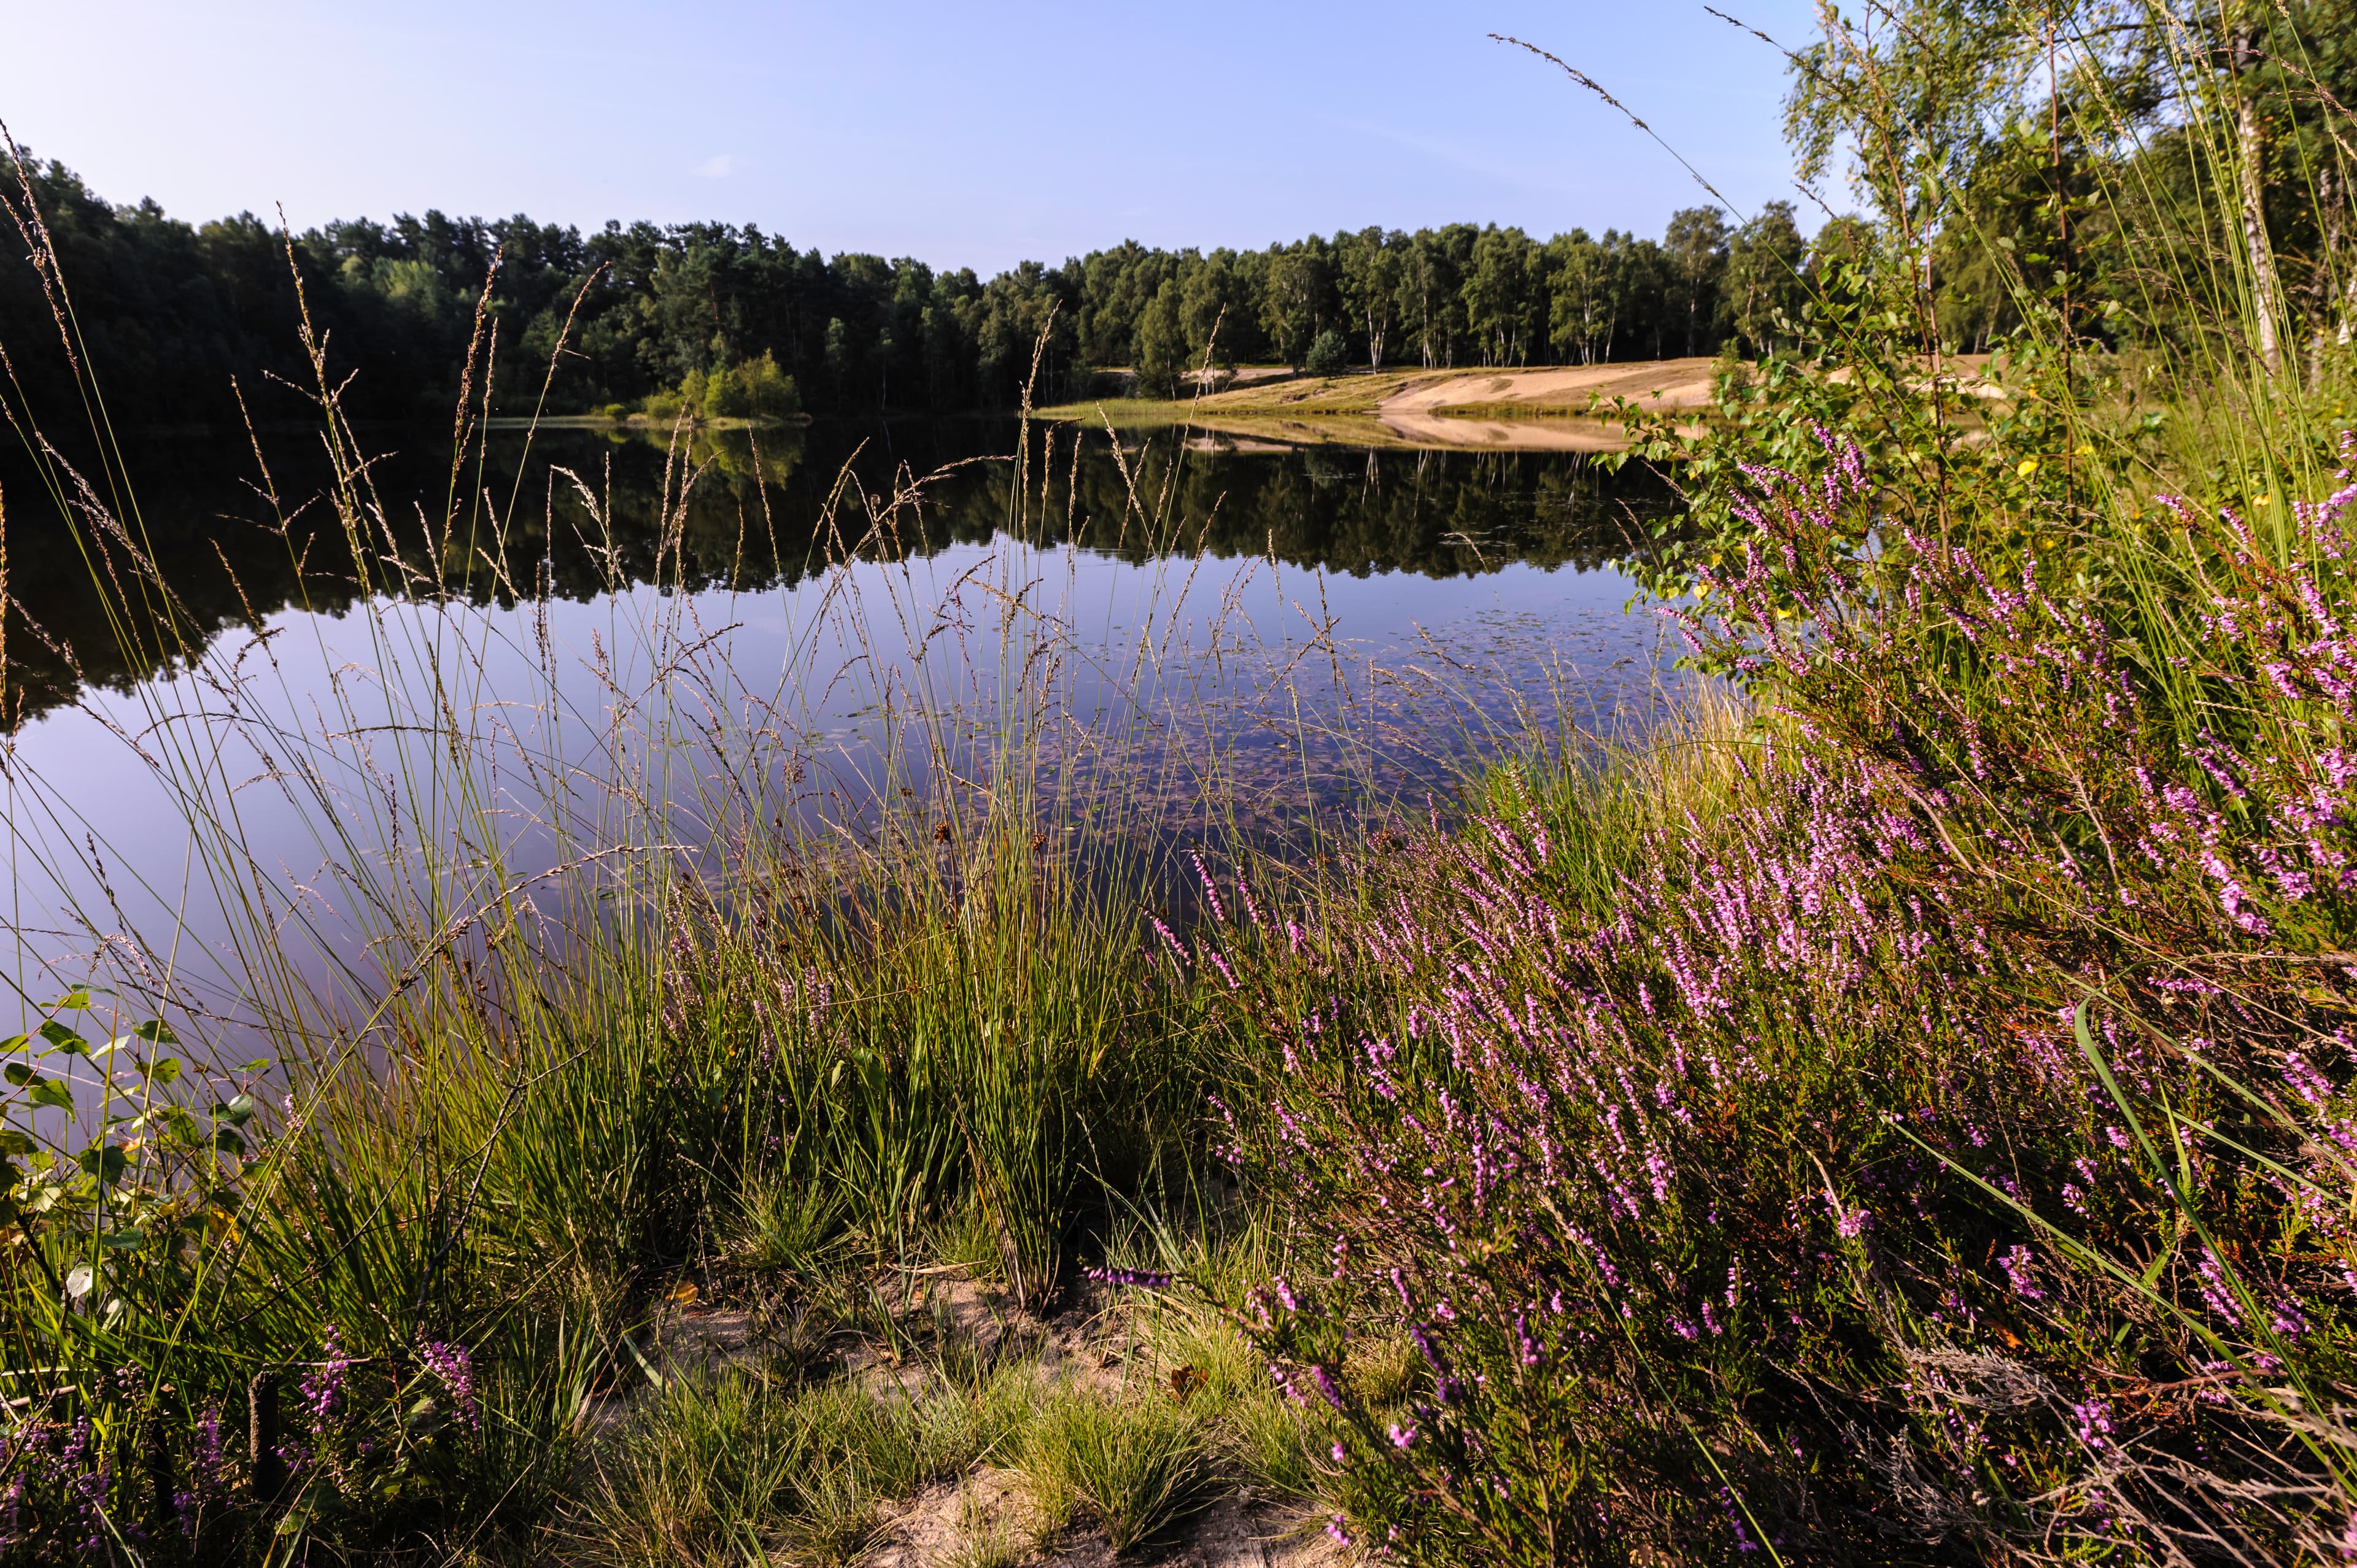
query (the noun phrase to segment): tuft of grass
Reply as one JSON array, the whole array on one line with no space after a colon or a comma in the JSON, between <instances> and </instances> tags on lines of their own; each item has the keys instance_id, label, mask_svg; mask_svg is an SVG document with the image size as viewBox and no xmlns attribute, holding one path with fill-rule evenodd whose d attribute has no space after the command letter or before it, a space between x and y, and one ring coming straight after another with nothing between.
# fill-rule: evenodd
<instances>
[{"instance_id":1,"label":"tuft of grass","mask_svg":"<svg viewBox=\"0 0 2357 1568\"><path fill-rule=\"evenodd\" d=\"M724 1222L722 1240L729 1262L740 1269L758 1272L820 1273L836 1259L845 1248L844 1218L845 1205L839 1192L819 1181L756 1176L736 1196L735 1215Z\"/></svg>"},{"instance_id":2,"label":"tuft of grass","mask_svg":"<svg viewBox=\"0 0 2357 1568\"><path fill-rule=\"evenodd\" d=\"M1131 1398L1158 1400L1182 1409L1203 1425L1212 1462L1222 1475L1236 1477L1265 1498L1303 1502L1327 1490L1321 1463L1340 1433L1325 1408L1289 1401L1268 1373L1268 1359L1218 1304L1236 1302L1286 1266L1275 1215L1255 1206L1202 1207L1176 1225L1159 1216L1143 1217L1119 1230L1106 1249L1109 1264L1143 1273L1166 1273L1185 1282L1185 1290L1135 1301L1131 1326L1152 1382ZM1394 1374L1393 1340L1378 1337L1368 1342L1382 1369L1367 1396L1388 1406L1405 1386Z\"/></svg>"},{"instance_id":3,"label":"tuft of grass","mask_svg":"<svg viewBox=\"0 0 2357 1568\"><path fill-rule=\"evenodd\" d=\"M959 1266L974 1280L1006 1281L1006 1255L989 1212L978 1197L971 1197L958 1205L932 1234L931 1248L933 1255L941 1263Z\"/></svg>"},{"instance_id":4,"label":"tuft of grass","mask_svg":"<svg viewBox=\"0 0 2357 1568\"><path fill-rule=\"evenodd\" d=\"M732 1550L745 1538L770 1530L790 1507L807 1461L805 1436L791 1393L765 1378L732 1369L708 1379L676 1380L641 1404L626 1431L591 1458L597 1479L584 1517L584 1544L593 1558L623 1566L695 1561Z\"/></svg>"},{"instance_id":5,"label":"tuft of grass","mask_svg":"<svg viewBox=\"0 0 2357 1568\"><path fill-rule=\"evenodd\" d=\"M895 1494L877 1491L873 1478L856 1466L847 1464L823 1471L799 1484L798 1507L791 1520L776 1533L791 1561L829 1568L855 1562L873 1545L881 1527L880 1503Z\"/></svg>"},{"instance_id":6,"label":"tuft of grass","mask_svg":"<svg viewBox=\"0 0 2357 1568\"><path fill-rule=\"evenodd\" d=\"M782 1541L795 1556L847 1563L873 1538L880 1505L964 1471L985 1455L1009 1446L1031 1403L1028 1369L1011 1368L968 1383L921 1371L878 1386L853 1378L804 1386L759 1369L734 1367L677 1379L649 1397L592 1458L597 1481L578 1517L576 1532L589 1559L622 1565L691 1561L735 1552L745 1541Z\"/></svg>"},{"instance_id":7,"label":"tuft of grass","mask_svg":"<svg viewBox=\"0 0 2357 1568\"><path fill-rule=\"evenodd\" d=\"M1123 1398L1098 1391L1068 1389L1049 1398L1026 1432L1017 1462L1041 1515L1055 1525L1068 1525L1084 1515L1096 1520L1116 1552L1143 1542L1205 1501L1206 1463L1211 1446L1201 1423L1171 1402L1151 1396Z\"/></svg>"}]
</instances>

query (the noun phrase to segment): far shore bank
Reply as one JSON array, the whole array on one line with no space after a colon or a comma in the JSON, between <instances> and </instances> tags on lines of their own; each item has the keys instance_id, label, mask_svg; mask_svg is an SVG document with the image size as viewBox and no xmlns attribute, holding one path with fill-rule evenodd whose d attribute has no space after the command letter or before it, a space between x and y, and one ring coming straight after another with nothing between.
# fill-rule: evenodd
<instances>
[{"instance_id":1,"label":"far shore bank","mask_svg":"<svg viewBox=\"0 0 2357 1568\"><path fill-rule=\"evenodd\" d=\"M694 432L808 426L813 420L807 413L777 418L719 417L685 420L663 420L638 413L618 418L600 413L572 414L493 415L484 422L488 427L497 429L550 428L638 430L683 428Z\"/></svg>"},{"instance_id":2,"label":"far shore bank","mask_svg":"<svg viewBox=\"0 0 2357 1568\"><path fill-rule=\"evenodd\" d=\"M1361 371L1327 377L1298 375L1273 367L1243 367L1224 390L1180 399L1116 398L1076 402L1039 410L1040 417L1121 428L1185 425L1203 431L1214 446L1325 446L1600 453L1626 450L1628 414L1678 416L1682 432L1697 433L1712 404L1721 360L1701 356L1672 360L1517 369ZM1987 379L1989 355L1949 357L1940 379L1977 399L2003 398L2003 384Z\"/></svg>"},{"instance_id":3,"label":"far shore bank","mask_svg":"<svg viewBox=\"0 0 2357 1568\"><path fill-rule=\"evenodd\" d=\"M1239 442L1584 452L1619 451L1628 444L1620 424L1609 411L1624 401L1647 413L1706 410L1711 402L1715 359L1695 358L1539 369L1394 370L1327 377L1239 375L1240 385L1187 399L1120 399L1074 403L1040 411L1045 417L1121 425L1186 424Z\"/></svg>"}]
</instances>

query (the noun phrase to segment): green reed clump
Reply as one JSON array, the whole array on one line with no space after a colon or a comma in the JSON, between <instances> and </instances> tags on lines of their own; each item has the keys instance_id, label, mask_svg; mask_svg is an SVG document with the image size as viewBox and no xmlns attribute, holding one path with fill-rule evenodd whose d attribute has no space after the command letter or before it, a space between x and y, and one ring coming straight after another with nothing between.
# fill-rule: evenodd
<instances>
[{"instance_id":1,"label":"green reed clump","mask_svg":"<svg viewBox=\"0 0 2357 1568\"><path fill-rule=\"evenodd\" d=\"M729 1149L730 1176L797 1227L801 1247L819 1248L839 1234L871 1258L922 1255L945 1226L962 1227L1021 1305L1040 1303L1060 1290L1076 1221L1103 1184L1127 1189L1162 1161L1188 1158L1204 1064L1196 1003L1146 982L1147 926L1131 894L1092 891L1028 836L991 823L977 832L955 878L923 868L837 890L810 879L787 879L733 916L680 911L669 943L662 1028L716 1044L714 1088L734 1099L750 1080L770 1103Z\"/></svg>"}]
</instances>

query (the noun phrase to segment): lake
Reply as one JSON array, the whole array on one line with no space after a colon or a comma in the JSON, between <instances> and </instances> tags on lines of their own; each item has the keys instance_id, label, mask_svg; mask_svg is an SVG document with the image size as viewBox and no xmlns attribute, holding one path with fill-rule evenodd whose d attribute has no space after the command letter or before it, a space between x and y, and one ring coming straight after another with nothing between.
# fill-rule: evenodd
<instances>
[{"instance_id":1,"label":"lake","mask_svg":"<svg viewBox=\"0 0 2357 1568\"><path fill-rule=\"evenodd\" d=\"M1250 448L1180 430L1105 432L976 419L724 432L682 440L614 429L491 430L452 464L449 430L363 429L340 514L317 435L156 437L125 452L125 487L93 480L78 531L42 512L39 473L0 472L8 504L9 652L20 710L6 768L6 832L19 990L40 994L128 962L228 998L239 943L267 928L311 971L366 971L384 918L368 888L477 871L522 881L593 853L682 846L762 829L868 843L903 817L936 829L1010 799L1062 831L1093 821L1128 834L1286 843L1445 797L1467 763L1567 725L1603 733L1641 725L1674 682L1662 621L1631 614L1622 562L1670 501L1659 478L1576 454Z\"/></svg>"}]
</instances>

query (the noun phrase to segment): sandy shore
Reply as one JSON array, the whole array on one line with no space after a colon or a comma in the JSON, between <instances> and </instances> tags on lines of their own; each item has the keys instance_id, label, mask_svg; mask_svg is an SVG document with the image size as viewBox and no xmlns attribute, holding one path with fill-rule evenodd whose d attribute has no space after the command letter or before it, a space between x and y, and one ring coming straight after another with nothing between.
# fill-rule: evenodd
<instances>
[{"instance_id":1,"label":"sandy shore","mask_svg":"<svg viewBox=\"0 0 2357 1568\"><path fill-rule=\"evenodd\" d=\"M1378 405L1384 416L1443 411L1453 406L1480 405L1486 409L1525 409L1534 413L1574 412L1587 408L1593 400L1627 399L1647 410L1700 409L1710 405L1715 360L1702 357L1653 361L1443 374L1404 386Z\"/></svg>"},{"instance_id":2,"label":"sandy shore","mask_svg":"<svg viewBox=\"0 0 2357 1568\"><path fill-rule=\"evenodd\" d=\"M1699 414L1710 408L1718 360L1693 358L1581 366L1466 371L1394 370L1326 377L1295 375L1279 368L1254 367L1227 390L1178 402L1125 400L1113 405L1078 404L1044 413L1093 424L1109 416L1125 424L1187 424L1210 432L1211 444L1231 450L1254 449L1253 445L1332 445L1574 452L1620 451L1630 445L1619 419L1588 413L1624 402L1641 414ZM1953 358L1943 365L1943 378L1960 392L1984 399L2007 396L2002 387L1985 381L1987 356Z\"/></svg>"},{"instance_id":3,"label":"sandy shore","mask_svg":"<svg viewBox=\"0 0 2357 1568\"><path fill-rule=\"evenodd\" d=\"M1126 403L1118 407L1123 423L1186 423L1213 433L1214 443L1235 451L1275 446L1334 445L1585 452L1618 451L1628 444L1618 422L1586 416L1590 406L1625 399L1645 412L1700 411L1710 404L1714 360L1692 359L1543 369L1455 371L1398 370L1330 377L1306 377L1266 370L1220 392L1172 403ZM1093 404L1046 412L1092 424L1103 416Z\"/></svg>"}]
</instances>

